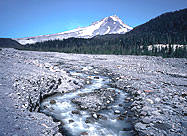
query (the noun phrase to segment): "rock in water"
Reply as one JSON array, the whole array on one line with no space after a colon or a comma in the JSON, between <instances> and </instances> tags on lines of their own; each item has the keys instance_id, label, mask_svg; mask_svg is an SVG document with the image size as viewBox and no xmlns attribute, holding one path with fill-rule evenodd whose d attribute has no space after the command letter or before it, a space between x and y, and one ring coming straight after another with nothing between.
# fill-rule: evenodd
<instances>
[{"instance_id":1,"label":"rock in water","mask_svg":"<svg viewBox=\"0 0 187 136\"><path fill-rule=\"evenodd\" d=\"M119 114L122 113L118 110L115 110L114 112L115 114Z\"/></svg>"},{"instance_id":2,"label":"rock in water","mask_svg":"<svg viewBox=\"0 0 187 136\"><path fill-rule=\"evenodd\" d=\"M95 112L92 116L96 119L98 118L98 116Z\"/></svg>"},{"instance_id":3,"label":"rock in water","mask_svg":"<svg viewBox=\"0 0 187 136\"><path fill-rule=\"evenodd\" d=\"M80 111L76 110L74 110L73 109L72 114L80 114Z\"/></svg>"},{"instance_id":4,"label":"rock in water","mask_svg":"<svg viewBox=\"0 0 187 136\"><path fill-rule=\"evenodd\" d=\"M56 104L56 101L54 100L50 100L50 104Z\"/></svg>"},{"instance_id":5,"label":"rock in water","mask_svg":"<svg viewBox=\"0 0 187 136\"><path fill-rule=\"evenodd\" d=\"M88 132L83 132L79 135L88 135Z\"/></svg>"}]
</instances>

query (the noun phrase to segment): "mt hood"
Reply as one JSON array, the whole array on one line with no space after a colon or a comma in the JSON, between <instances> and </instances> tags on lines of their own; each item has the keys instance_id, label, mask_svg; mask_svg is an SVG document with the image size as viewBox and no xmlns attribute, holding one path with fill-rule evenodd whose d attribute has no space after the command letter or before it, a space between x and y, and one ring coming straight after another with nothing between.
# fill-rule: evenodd
<instances>
[{"instance_id":1,"label":"mt hood","mask_svg":"<svg viewBox=\"0 0 187 136\"><path fill-rule=\"evenodd\" d=\"M97 35L114 34L123 34L133 29L133 28L123 23L121 19L115 15L114 16L110 16L105 18L100 21L95 22L90 25L91 26L78 28L72 30L59 33L46 35L42 35L33 37L19 38L17 38L13 39L19 42L19 43L24 45L25 44L30 44L34 43L39 42L50 40L61 39L59 40L66 39L71 37L82 38L91 38Z\"/></svg>"}]
</instances>

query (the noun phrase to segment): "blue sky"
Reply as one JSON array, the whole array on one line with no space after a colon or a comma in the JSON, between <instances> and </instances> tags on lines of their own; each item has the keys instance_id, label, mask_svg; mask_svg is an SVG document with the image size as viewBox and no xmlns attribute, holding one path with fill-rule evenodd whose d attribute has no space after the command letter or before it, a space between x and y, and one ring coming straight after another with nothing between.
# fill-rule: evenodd
<instances>
[{"instance_id":1,"label":"blue sky","mask_svg":"<svg viewBox=\"0 0 187 136\"><path fill-rule=\"evenodd\" d=\"M177 10L187 8L187 0L0 0L0 37L15 38L34 36L54 33L61 32L73 29L79 27L89 26L92 22L100 20L105 17L110 16L115 14L121 18L125 23L133 27L142 24L155 17L163 13Z\"/></svg>"}]
</instances>

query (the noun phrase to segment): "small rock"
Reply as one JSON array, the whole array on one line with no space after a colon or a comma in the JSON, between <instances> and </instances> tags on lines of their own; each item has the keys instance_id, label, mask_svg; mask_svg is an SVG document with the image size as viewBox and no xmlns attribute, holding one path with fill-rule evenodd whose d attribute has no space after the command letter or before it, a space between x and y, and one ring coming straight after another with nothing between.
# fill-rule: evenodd
<instances>
[{"instance_id":1,"label":"small rock","mask_svg":"<svg viewBox=\"0 0 187 136\"><path fill-rule=\"evenodd\" d=\"M81 133L79 134L81 135L88 135L88 132L83 132Z\"/></svg>"},{"instance_id":2,"label":"small rock","mask_svg":"<svg viewBox=\"0 0 187 136\"><path fill-rule=\"evenodd\" d=\"M135 107L138 109L140 109L142 107L139 105Z\"/></svg>"},{"instance_id":3,"label":"small rock","mask_svg":"<svg viewBox=\"0 0 187 136\"><path fill-rule=\"evenodd\" d=\"M121 107L124 105L120 104L118 105Z\"/></svg>"},{"instance_id":4,"label":"small rock","mask_svg":"<svg viewBox=\"0 0 187 136\"><path fill-rule=\"evenodd\" d=\"M72 114L80 114L80 111L76 110L74 110L73 109Z\"/></svg>"},{"instance_id":5,"label":"small rock","mask_svg":"<svg viewBox=\"0 0 187 136\"><path fill-rule=\"evenodd\" d=\"M115 110L114 112L115 114L119 114L122 113L118 110Z\"/></svg>"},{"instance_id":6,"label":"small rock","mask_svg":"<svg viewBox=\"0 0 187 136\"><path fill-rule=\"evenodd\" d=\"M73 123L75 121L71 119L70 121L69 119L69 123Z\"/></svg>"},{"instance_id":7,"label":"small rock","mask_svg":"<svg viewBox=\"0 0 187 136\"><path fill-rule=\"evenodd\" d=\"M124 117L123 116L119 116L115 119L120 120L124 120Z\"/></svg>"},{"instance_id":8,"label":"small rock","mask_svg":"<svg viewBox=\"0 0 187 136\"><path fill-rule=\"evenodd\" d=\"M87 120L86 118L85 123L91 123L91 122L88 118Z\"/></svg>"},{"instance_id":9,"label":"small rock","mask_svg":"<svg viewBox=\"0 0 187 136\"><path fill-rule=\"evenodd\" d=\"M184 97L186 97L187 96L187 92L182 92L181 96Z\"/></svg>"},{"instance_id":10,"label":"small rock","mask_svg":"<svg viewBox=\"0 0 187 136\"><path fill-rule=\"evenodd\" d=\"M107 120L107 117L102 115L99 115L99 118L103 120Z\"/></svg>"},{"instance_id":11,"label":"small rock","mask_svg":"<svg viewBox=\"0 0 187 136\"><path fill-rule=\"evenodd\" d=\"M136 123L135 125L135 129L138 130L145 130L146 129L146 125L139 122L140 123Z\"/></svg>"},{"instance_id":12,"label":"small rock","mask_svg":"<svg viewBox=\"0 0 187 136\"><path fill-rule=\"evenodd\" d=\"M135 93L138 95L140 95L142 93L141 90L139 90Z\"/></svg>"},{"instance_id":13,"label":"small rock","mask_svg":"<svg viewBox=\"0 0 187 136\"><path fill-rule=\"evenodd\" d=\"M114 99L112 98L109 100L114 101Z\"/></svg>"},{"instance_id":14,"label":"small rock","mask_svg":"<svg viewBox=\"0 0 187 136\"><path fill-rule=\"evenodd\" d=\"M59 133L57 133L53 136L62 136L62 134L58 132Z\"/></svg>"},{"instance_id":15,"label":"small rock","mask_svg":"<svg viewBox=\"0 0 187 136\"><path fill-rule=\"evenodd\" d=\"M147 124L151 123L151 119L148 117L146 117L142 119L142 122L146 124Z\"/></svg>"},{"instance_id":16,"label":"small rock","mask_svg":"<svg viewBox=\"0 0 187 136\"><path fill-rule=\"evenodd\" d=\"M50 104L56 104L56 101L54 100L50 100Z\"/></svg>"},{"instance_id":17,"label":"small rock","mask_svg":"<svg viewBox=\"0 0 187 136\"><path fill-rule=\"evenodd\" d=\"M135 111L137 109L135 105L132 109L131 107L131 111Z\"/></svg>"},{"instance_id":18,"label":"small rock","mask_svg":"<svg viewBox=\"0 0 187 136\"><path fill-rule=\"evenodd\" d=\"M131 98L130 97L126 97L125 100L127 102L129 102Z\"/></svg>"},{"instance_id":19,"label":"small rock","mask_svg":"<svg viewBox=\"0 0 187 136\"><path fill-rule=\"evenodd\" d=\"M20 96L22 94L18 93L16 94Z\"/></svg>"},{"instance_id":20,"label":"small rock","mask_svg":"<svg viewBox=\"0 0 187 136\"><path fill-rule=\"evenodd\" d=\"M95 113L91 115L96 119L98 119L98 115Z\"/></svg>"},{"instance_id":21,"label":"small rock","mask_svg":"<svg viewBox=\"0 0 187 136\"><path fill-rule=\"evenodd\" d=\"M100 72L94 71L95 74L98 74Z\"/></svg>"},{"instance_id":22,"label":"small rock","mask_svg":"<svg viewBox=\"0 0 187 136\"><path fill-rule=\"evenodd\" d=\"M135 101L131 104L131 107L136 106L139 104L137 103L139 102Z\"/></svg>"},{"instance_id":23,"label":"small rock","mask_svg":"<svg viewBox=\"0 0 187 136\"><path fill-rule=\"evenodd\" d=\"M157 111L152 111L152 115L153 114L157 116L160 116L160 112L159 114L160 110L155 110Z\"/></svg>"},{"instance_id":24,"label":"small rock","mask_svg":"<svg viewBox=\"0 0 187 136\"><path fill-rule=\"evenodd\" d=\"M47 106L45 105L42 107L45 109L47 109Z\"/></svg>"},{"instance_id":25,"label":"small rock","mask_svg":"<svg viewBox=\"0 0 187 136\"><path fill-rule=\"evenodd\" d=\"M99 77L97 76L95 76L94 79L99 79Z\"/></svg>"},{"instance_id":26,"label":"small rock","mask_svg":"<svg viewBox=\"0 0 187 136\"><path fill-rule=\"evenodd\" d=\"M74 80L73 83L76 85L78 85L78 82Z\"/></svg>"},{"instance_id":27,"label":"small rock","mask_svg":"<svg viewBox=\"0 0 187 136\"><path fill-rule=\"evenodd\" d=\"M65 123L61 121L60 120L60 125L63 126L65 125Z\"/></svg>"},{"instance_id":28,"label":"small rock","mask_svg":"<svg viewBox=\"0 0 187 136\"><path fill-rule=\"evenodd\" d=\"M184 116L187 116L187 112L186 108L182 110L184 111L183 112Z\"/></svg>"},{"instance_id":29,"label":"small rock","mask_svg":"<svg viewBox=\"0 0 187 136\"><path fill-rule=\"evenodd\" d=\"M109 102L111 101L107 100L107 104L111 103Z\"/></svg>"},{"instance_id":30,"label":"small rock","mask_svg":"<svg viewBox=\"0 0 187 136\"><path fill-rule=\"evenodd\" d=\"M155 103L152 101L154 100L149 99L147 99L145 100L151 104Z\"/></svg>"},{"instance_id":31,"label":"small rock","mask_svg":"<svg viewBox=\"0 0 187 136\"><path fill-rule=\"evenodd\" d=\"M124 115L126 115L128 111L124 111L123 114Z\"/></svg>"},{"instance_id":32,"label":"small rock","mask_svg":"<svg viewBox=\"0 0 187 136\"><path fill-rule=\"evenodd\" d=\"M156 99L155 97L155 102L160 102L161 99L158 97Z\"/></svg>"},{"instance_id":33,"label":"small rock","mask_svg":"<svg viewBox=\"0 0 187 136\"><path fill-rule=\"evenodd\" d=\"M60 77L58 80L58 84L59 86L62 82L62 79Z\"/></svg>"},{"instance_id":34,"label":"small rock","mask_svg":"<svg viewBox=\"0 0 187 136\"><path fill-rule=\"evenodd\" d=\"M116 80L119 80L120 78L121 77L117 77Z\"/></svg>"},{"instance_id":35,"label":"small rock","mask_svg":"<svg viewBox=\"0 0 187 136\"><path fill-rule=\"evenodd\" d=\"M153 90L144 90L144 92L148 93L155 92Z\"/></svg>"},{"instance_id":36,"label":"small rock","mask_svg":"<svg viewBox=\"0 0 187 136\"><path fill-rule=\"evenodd\" d=\"M86 106L80 105L80 109L82 110L86 110L88 108Z\"/></svg>"}]
</instances>

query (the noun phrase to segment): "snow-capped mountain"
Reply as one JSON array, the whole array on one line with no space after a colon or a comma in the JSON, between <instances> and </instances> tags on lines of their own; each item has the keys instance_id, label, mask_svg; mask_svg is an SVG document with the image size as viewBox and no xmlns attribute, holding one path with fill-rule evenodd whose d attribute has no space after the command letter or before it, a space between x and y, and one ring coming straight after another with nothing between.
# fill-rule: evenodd
<instances>
[{"instance_id":1,"label":"snow-capped mountain","mask_svg":"<svg viewBox=\"0 0 187 136\"><path fill-rule=\"evenodd\" d=\"M100 21L95 22L91 24L91 25L87 27L83 27L75 29L72 30L59 33L46 35L42 35L33 37L19 38L13 39L15 40L19 42L19 43L24 45L25 44L30 43L28 44L44 41L58 39L63 40L61 39L66 39L71 37L82 38L89 38L93 37L97 35L114 34L123 34L133 29L133 28L123 23L121 19L115 15L114 16L110 16L105 18Z\"/></svg>"}]
</instances>

